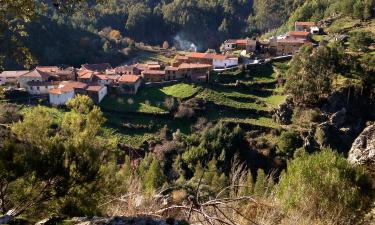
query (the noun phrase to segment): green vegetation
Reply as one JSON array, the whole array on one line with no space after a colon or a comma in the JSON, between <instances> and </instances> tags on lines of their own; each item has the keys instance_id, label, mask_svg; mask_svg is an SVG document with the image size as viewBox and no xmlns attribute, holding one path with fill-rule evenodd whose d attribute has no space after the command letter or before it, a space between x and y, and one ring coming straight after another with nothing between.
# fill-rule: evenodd
<instances>
[{"instance_id":1,"label":"green vegetation","mask_svg":"<svg viewBox=\"0 0 375 225\"><path fill-rule=\"evenodd\" d=\"M201 90L201 88L190 84L186 84L182 83L183 84L178 84L170 86L164 87L160 90L164 93L169 96L170 96L182 99L186 99L191 97Z\"/></svg>"},{"instance_id":2,"label":"green vegetation","mask_svg":"<svg viewBox=\"0 0 375 225\"><path fill-rule=\"evenodd\" d=\"M282 205L283 209L288 213L300 213L304 218L308 218L312 221L317 220L325 221L329 223L347 224L352 223L357 220L359 210L366 206L370 200L369 189L369 180L361 170L355 169L348 163L346 159L329 149L325 149L318 153L311 155L305 155L296 159L289 163L287 172L282 177L277 189L277 196Z\"/></svg>"}]
</instances>

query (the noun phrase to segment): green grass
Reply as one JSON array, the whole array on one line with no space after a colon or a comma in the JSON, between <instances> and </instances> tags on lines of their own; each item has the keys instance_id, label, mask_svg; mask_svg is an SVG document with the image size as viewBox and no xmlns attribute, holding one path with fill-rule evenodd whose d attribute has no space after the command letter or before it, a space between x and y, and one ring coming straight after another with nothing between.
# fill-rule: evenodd
<instances>
[{"instance_id":1,"label":"green grass","mask_svg":"<svg viewBox=\"0 0 375 225\"><path fill-rule=\"evenodd\" d=\"M160 53L153 52L144 50L138 49L133 58L132 56L132 60L135 61L142 63L144 63L148 61L156 61L161 62L167 64L171 61L171 58L169 58Z\"/></svg>"},{"instance_id":2,"label":"green grass","mask_svg":"<svg viewBox=\"0 0 375 225\"><path fill-rule=\"evenodd\" d=\"M266 117L252 118L241 119L237 118L227 118L225 117L221 119L222 121L229 122L240 123L252 125L263 127L271 128L275 129L280 127L280 125L275 122L270 118Z\"/></svg>"},{"instance_id":3,"label":"green grass","mask_svg":"<svg viewBox=\"0 0 375 225\"><path fill-rule=\"evenodd\" d=\"M164 114L168 112L164 104L165 98L172 97L186 99L196 94L201 88L194 85L181 83L163 87L141 88L139 92L135 95L131 95L111 96L108 95L102 102L100 105L103 109L120 111L125 112L137 112L157 114Z\"/></svg>"},{"instance_id":4,"label":"green grass","mask_svg":"<svg viewBox=\"0 0 375 225\"><path fill-rule=\"evenodd\" d=\"M360 21L359 19L353 19L348 17L344 17L334 21L325 31L329 33L338 33L344 30L350 29L354 27L361 22Z\"/></svg>"},{"instance_id":5,"label":"green grass","mask_svg":"<svg viewBox=\"0 0 375 225\"><path fill-rule=\"evenodd\" d=\"M165 87L160 90L164 93L164 94L178 98L184 99L189 98L196 94L197 92L201 90L201 88L194 85L182 83L181 84L177 84L170 86Z\"/></svg>"},{"instance_id":6,"label":"green grass","mask_svg":"<svg viewBox=\"0 0 375 225\"><path fill-rule=\"evenodd\" d=\"M248 102L237 100L233 100L233 98L243 98L243 99L247 98L251 99L252 95L247 95L239 92L231 91L223 91L225 90L218 91L218 89L214 90L214 89L207 88L196 96L198 97L196 98L200 98L211 102L217 105L225 106L240 109L247 109L264 110L268 110L267 107L261 106L260 104L253 102Z\"/></svg>"}]
</instances>

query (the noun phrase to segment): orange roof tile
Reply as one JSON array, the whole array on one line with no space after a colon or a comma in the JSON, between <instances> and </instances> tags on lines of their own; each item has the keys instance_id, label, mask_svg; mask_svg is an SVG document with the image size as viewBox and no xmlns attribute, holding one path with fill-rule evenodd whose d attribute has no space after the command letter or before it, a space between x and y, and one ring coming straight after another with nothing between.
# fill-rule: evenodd
<instances>
[{"instance_id":1,"label":"orange roof tile","mask_svg":"<svg viewBox=\"0 0 375 225\"><path fill-rule=\"evenodd\" d=\"M104 88L104 86L96 85L89 85L86 89L87 91L98 92Z\"/></svg>"},{"instance_id":2,"label":"orange roof tile","mask_svg":"<svg viewBox=\"0 0 375 225\"><path fill-rule=\"evenodd\" d=\"M165 71L159 70L146 70L142 72L142 74L153 75L165 75Z\"/></svg>"},{"instance_id":3,"label":"orange roof tile","mask_svg":"<svg viewBox=\"0 0 375 225\"><path fill-rule=\"evenodd\" d=\"M139 76L135 75L124 75L120 77L119 80L120 83L134 83L138 82L141 78Z\"/></svg>"},{"instance_id":4,"label":"orange roof tile","mask_svg":"<svg viewBox=\"0 0 375 225\"><path fill-rule=\"evenodd\" d=\"M308 37L310 33L306 31L290 31L288 34L291 36L306 37Z\"/></svg>"},{"instance_id":5,"label":"orange roof tile","mask_svg":"<svg viewBox=\"0 0 375 225\"><path fill-rule=\"evenodd\" d=\"M4 72L0 73L0 77L9 78L14 78L19 77L29 72L30 71L24 70L26 71L2 71Z\"/></svg>"},{"instance_id":6,"label":"orange roof tile","mask_svg":"<svg viewBox=\"0 0 375 225\"><path fill-rule=\"evenodd\" d=\"M42 71L48 73L56 72L62 69L58 68L60 67L54 66L37 66L36 69L40 71Z\"/></svg>"},{"instance_id":7,"label":"orange roof tile","mask_svg":"<svg viewBox=\"0 0 375 225\"><path fill-rule=\"evenodd\" d=\"M248 41L247 39L238 39L237 41L236 39L236 44L245 45L249 42Z\"/></svg>"},{"instance_id":8,"label":"orange roof tile","mask_svg":"<svg viewBox=\"0 0 375 225\"><path fill-rule=\"evenodd\" d=\"M196 64L182 63L179 67L178 69L210 69L212 66L209 64Z\"/></svg>"}]
</instances>

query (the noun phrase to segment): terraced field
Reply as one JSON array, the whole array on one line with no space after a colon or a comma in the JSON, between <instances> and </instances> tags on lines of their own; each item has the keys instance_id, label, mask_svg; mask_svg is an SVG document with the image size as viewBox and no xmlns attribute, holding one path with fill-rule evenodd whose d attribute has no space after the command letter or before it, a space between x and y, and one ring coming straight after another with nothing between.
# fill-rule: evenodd
<instances>
[{"instance_id":1,"label":"terraced field","mask_svg":"<svg viewBox=\"0 0 375 225\"><path fill-rule=\"evenodd\" d=\"M284 73L287 68L286 63L275 63L254 68L244 72L236 71L220 74L213 74L211 77L212 81L208 84L197 85L184 83L168 85L162 87L142 88L137 95L109 96L102 102L101 107L108 121L107 126L110 131L125 143L129 145L137 147L147 140L158 140L160 137L159 132L165 125L172 131L180 130L182 134L189 134L198 117L203 117L212 122L224 121L233 124L238 124L249 127L269 129L276 129L280 127L272 118L272 110L285 100L286 96L283 93L283 87L278 85L277 79L278 75ZM176 119L166 106L166 99L174 99L175 102L183 102L192 98L199 99L205 101L205 110L196 114L196 119Z\"/></svg>"}]
</instances>

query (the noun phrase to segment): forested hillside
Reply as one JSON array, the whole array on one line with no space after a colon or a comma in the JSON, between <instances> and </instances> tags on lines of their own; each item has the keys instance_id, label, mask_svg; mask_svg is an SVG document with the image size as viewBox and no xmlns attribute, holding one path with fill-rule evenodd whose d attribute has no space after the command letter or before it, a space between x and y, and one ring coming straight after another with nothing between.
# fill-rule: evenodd
<instances>
[{"instance_id":1,"label":"forested hillside","mask_svg":"<svg viewBox=\"0 0 375 225\"><path fill-rule=\"evenodd\" d=\"M211 48L218 49L222 41L229 38L250 37L259 38L291 30L295 21L321 21L322 33L312 35L312 44L302 46L294 55L277 57L252 65L241 64L226 71L210 71L206 82L193 83L188 80L177 80L145 84L134 94L110 92L96 105L89 96L78 94L63 106L53 106L41 96L33 96L19 89L0 86L0 223L30 225L48 217L46 224L80 225L91 224L158 224L245 225L251 224L288 225L333 225L372 225L375 217L375 158L375 0L11 0L0 0L0 71L39 65L68 65L79 66L84 63L108 62L115 66L138 58L142 54L141 43L166 46L146 60L164 59L166 64L174 59L160 53L170 51L179 40L196 44L201 52Z\"/></svg>"},{"instance_id":2,"label":"forested hillside","mask_svg":"<svg viewBox=\"0 0 375 225\"><path fill-rule=\"evenodd\" d=\"M26 30L29 35L24 43L31 51L40 64L66 64L77 65L87 62L107 61L115 65L120 63L131 55L133 40L159 46L165 41L173 44L177 36L181 39L191 42L198 46L198 50L204 51L208 48L217 48L223 40L230 38L251 37L256 37L265 32L278 28L283 25L284 29L293 25L294 21L318 21L324 18L336 15L349 16L354 18L369 19L374 13L374 2L370 0L316 0L312 1L292 0L192 0L187 1L179 0L143 0L139 1L131 0L107 0L89 4L80 2L65 8L63 2L53 4L48 1L39 0L37 7L37 18L27 25Z\"/></svg>"}]
</instances>

